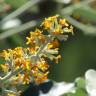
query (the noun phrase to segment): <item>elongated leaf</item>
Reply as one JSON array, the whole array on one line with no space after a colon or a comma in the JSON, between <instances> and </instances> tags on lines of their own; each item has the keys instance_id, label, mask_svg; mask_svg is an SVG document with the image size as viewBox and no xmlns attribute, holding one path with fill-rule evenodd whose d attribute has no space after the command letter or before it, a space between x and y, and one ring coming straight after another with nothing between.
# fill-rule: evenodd
<instances>
[{"instance_id":1,"label":"elongated leaf","mask_svg":"<svg viewBox=\"0 0 96 96\"><path fill-rule=\"evenodd\" d=\"M17 8L21 6L27 2L29 0L4 0L14 8Z\"/></svg>"},{"instance_id":2,"label":"elongated leaf","mask_svg":"<svg viewBox=\"0 0 96 96\"><path fill-rule=\"evenodd\" d=\"M74 14L76 14L80 16L81 17L85 18L87 20L96 21L96 13L95 9L90 8L89 6L84 6L86 7L79 8L74 11Z\"/></svg>"}]
</instances>

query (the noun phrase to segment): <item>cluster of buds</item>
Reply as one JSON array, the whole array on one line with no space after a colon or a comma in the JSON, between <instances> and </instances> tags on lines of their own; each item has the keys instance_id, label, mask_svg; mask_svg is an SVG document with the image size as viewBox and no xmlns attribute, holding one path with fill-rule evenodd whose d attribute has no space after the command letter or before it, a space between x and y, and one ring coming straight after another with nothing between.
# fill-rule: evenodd
<instances>
[{"instance_id":1,"label":"cluster of buds","mask_svg":"<svg viewBox=\"0 0 96 96\"><path fill-rule=\"evenodd\" d=\"M26 48L18 47L14 49L3 50L0 54L0 57L4 59L4 64L1 64L0 66L0 70L2 74L0 78L0 82L1 86L0 87L2 90L2 94L7 94L7 96L19 96L17 95L21 92L18 90L18 86L24 84L29 84L30 82L34 82L37 84L39 84L45 81L46 80L48 80L47 76L49 72L48 69L49 68L48 61L45 59L48 58L53 61L57 63L61 57L61 56L58 52L59 40L63 40L67 39L68 35L68 34L65 33L72 33L73 35L73 27L67 23L65 19L59 19L58 15L56 15L45 19L42 24L41 24L39 29L37 28L34 32L30 32L30 34L27 38L26 36L27 42L25 43L29 46Z\"/></svg>"}]
</instances>

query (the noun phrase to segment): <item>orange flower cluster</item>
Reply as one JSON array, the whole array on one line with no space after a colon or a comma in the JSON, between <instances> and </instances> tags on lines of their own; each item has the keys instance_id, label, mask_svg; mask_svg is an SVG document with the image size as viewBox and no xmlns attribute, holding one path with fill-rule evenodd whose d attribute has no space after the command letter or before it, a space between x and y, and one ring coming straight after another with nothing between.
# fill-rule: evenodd
<instances>
[{"instance_id":1,"label":"orange flower cluster","mask_svg":"<svg viewBox=\"0 0 96 96\"><path fill-rule=\"evenodd\" d=\"M46 80L47 80L47 76L49 72L48 71L49 66L46 61L45 58L48 58L58 63L58 61L61 57L62 56L58 54L59 39L63 39L62 40L67 37L65 35L64 33L72 33L73 35L73 27L69 25L65 19L59 19L59 17L57 14L56 16L48 17L50 18L45 18L45 19L41 25L40 27L41 27L40 29L36 29L34 32L30 32L30 33L29 37L26 37L27 40L26 44L29 46L26 48L18 47L14 49L12 49L4 50L4 51L0 53L0 57L3 57L5 60L6 61L5 64L2 64L1 67L4 72L7 73L11 71L14 73L14 80L18 81L17 83L27 84L33 81L34 79L36 83L41 83ZM13 76L12 74L9 76ZM10 82L10 77L9 80Z\"/></svg>"},{"instance_id":2,"label":"orange flower cluster","mask_svg":"<svg viewBox=\"0 0 96 96\"><path fill-rule=\"evenodd\" d=\"M48 68L49 67L46 61L44 60L42 60L42 58L41 57L38 59L41 59L41 60L38 60L35 62L34 60L38 57L32 57L31 59L31 56L33 56L33 51L32 49L32 53L29 49L32 47L28 48L24 48L18 47L12 50L12 49L5 50L1 53L1 57L5 58L5 59L7 63L3 64L1 64L1 67L5 74L6 73L10 71L10 70L14 72L20 69L21 69L21 72L18 72L16 75L17 79L13 79L17 81L18 78L18 82L17 82L18 84L21 80L21 83L25 84L29 84L30 80L30 77L33 77L36 82L36 83L40 83L44 81L45 80L47 80L47 73L49 72L45 72ZM32 60L33 58L33 61L30 61ZM9 65L8 63L9 61Z\"/></svg>"}]
</instances>

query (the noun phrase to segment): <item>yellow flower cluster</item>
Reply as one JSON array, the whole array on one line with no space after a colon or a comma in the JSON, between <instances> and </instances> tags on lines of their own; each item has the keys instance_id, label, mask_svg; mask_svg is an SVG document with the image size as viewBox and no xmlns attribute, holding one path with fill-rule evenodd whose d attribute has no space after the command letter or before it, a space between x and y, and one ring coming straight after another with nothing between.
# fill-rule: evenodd
<instances>
[{"instance_id":1,"label":"yellow flower cluster","mask_svg":"<svg viewBox=\"0 0 96 96\"><path fill-rule=\"evenodd\" d=\"M13 94L8 93L8 96L15 96L17 95Z\"/></svg>"},{"instance_id":2,"label":"yellow flower cluster","mask_svg":"<svg viewBox=\"0 0 96 96\"><path fill-rule=\"evenodd\" d=\"M46 60L46 58L50 58L48 59L55 61L57 64L62 55L58 54L59 40L59 38L63 40L66 37L64 33L72 33L73 35L73 27L70 25L68 23L65 19L59 19L59 16L57 15L45 19L41 25L40 27L42 28L38 29L38 27L34 32L30 32L30 34L27 38L26 36L27 42L25 43L29 46L26 48L18 47L14 49L12 49L4 50L4 51L0 53L0 57L5 59L5 64L2 64L1 67L4 73L6 73L11 72L15 74L13 74L7 75L11 78L6 78L10 81L13 77L13 82L16 82L12 85L17 84L28 84L34 80L37 84L41 83L46 80L48 79L47 76L49 72L48 71L49 66ZM10 95L8 96L12 96L14 95Z\"/></svg>"},{"instance_id":3,"label":"yellow flower cluster","mask_svg":"<svg viewBox=\"0 0 96 96\"><path fill-rule=\"evenodd\" d=\"M43 28L50 31L51 29L52 34L54 34L59 35L67 32L68 33L69 32L73 34L73 27L68 24L66 20L67 19L60 19L58 20L59 15L55 15L57 16L48 17L50 18L45 18L44 22L40 25L44 27ZM65 29L66 29L66 30L65 31Z\"/></svg>"}]
</instances>

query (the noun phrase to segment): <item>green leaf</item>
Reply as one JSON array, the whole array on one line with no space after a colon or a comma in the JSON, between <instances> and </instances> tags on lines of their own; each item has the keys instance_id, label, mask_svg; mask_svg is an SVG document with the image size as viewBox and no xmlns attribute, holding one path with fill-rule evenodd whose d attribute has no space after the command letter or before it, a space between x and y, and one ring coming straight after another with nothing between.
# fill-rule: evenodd
<instances>
[{"instance_id":1,"label":"green leaf","mask_svg":"<svg viewBox=\"0 0 96 96\"><path fill-rule=\"evenodd\" d=\"M21 6L27 2L29 0L6 0L4 1L12 6L12 8L16 8L15 9Z\"/></svg>"},{"instance_id":2,"label":"green leaf","mask_svg":"<svg viewBox=\"0 0 96 96\"><path fill-rule=\"evenodd\" d=\"M74 96L74 94L72 93L68 93L64 95L61 96Z\"/></svg>"},{"instance_id":3,"label":"green leaf","mask_svg":"<svg viewBox=\"0 0 96 96\"><path fill-rule=\"evenodd\" d=\"M39 13L39 9L38 5L36 5L32 6L29 10L31 12L35 13Z\"/></svg>"},{"instance_id":4,"label":"green leaf","mask_svg":"<svg viewBox=\"0 0 96 96\"><path fill-rule=\"evenodd\" d=\"M65 95L61 95L64 96L88 96L88 95L85 90L81 89L82 88L77 88L76 92L74 93L69 93Z\"/></svg>"},{"instance_id":5,"label":"green leaf","mask_svg":"<svg viewBox=\"0 0 96 96\"><path fill-rule=\"evenodd\" d=\"M92 7L86 6L84 7L79 8L74 11L74 14L83 18L87 20L89 20L94 21L96 18L96 13L95 9L90 8Z\"/></svg>"},{"instance_id":6,"label":"green leaf","mask_svg":"<svg viewBox=\"0 0 96 96\"><path fill-rule=\"evenodd\" d=\"M81 88L85 89L85 82L84 78L78 77L80 78L77 78L75 82L76 82L76 86L79 88Z\"/></svg>"},{"instance_id":7,"label":"green leaf","mask_svg":"<svg viewBox=\"0 0 96 96\"><path fill-rule=\"evenodd\" d=\"M75 91L77 92L73 95L76 96L87 96L87 95L86 91L79 88Z\"/></svg>"}]
</instances>

